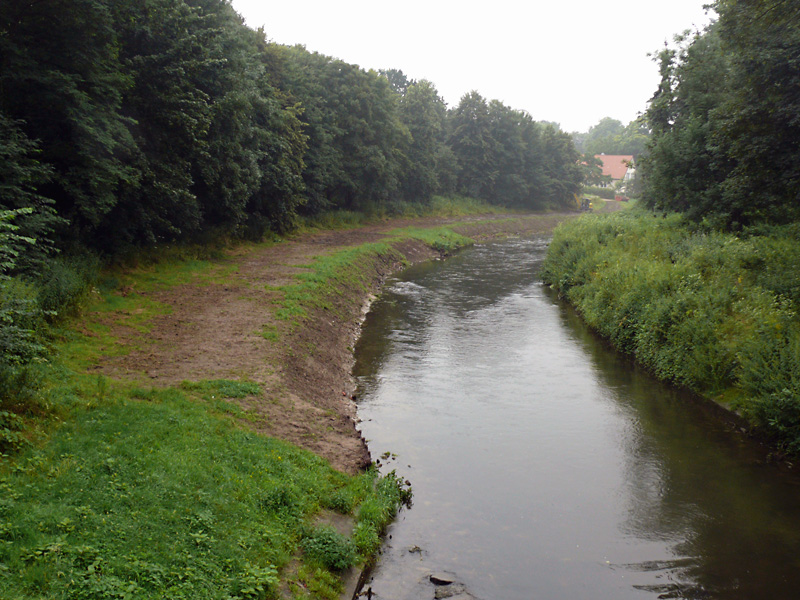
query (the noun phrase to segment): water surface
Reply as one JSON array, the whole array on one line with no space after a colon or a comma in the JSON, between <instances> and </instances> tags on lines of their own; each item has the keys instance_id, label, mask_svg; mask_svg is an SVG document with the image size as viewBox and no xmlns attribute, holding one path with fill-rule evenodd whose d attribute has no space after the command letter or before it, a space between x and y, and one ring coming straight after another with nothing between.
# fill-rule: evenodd
<instances>
[{"instance_id":1,"label":"water surface","mask_svg":"<svg viewBox=\"0 0 800 600\"><path fill-rule=\"evenodd\" d=\"M412 481L414 508L400 512L371 585L378 598L400 600L433 597L425 576L432 571L450 571L482 600L702 598L800 598L800 481L788 466L767 463L767 452L706 405L661 384L606 348L536 278L546 247L546 239L521 239L476 247L446 261L414 267L392 282L371 309L356 351L362 430L375 457L389 451L388 466Z\"/></svg>"}]
</instances>

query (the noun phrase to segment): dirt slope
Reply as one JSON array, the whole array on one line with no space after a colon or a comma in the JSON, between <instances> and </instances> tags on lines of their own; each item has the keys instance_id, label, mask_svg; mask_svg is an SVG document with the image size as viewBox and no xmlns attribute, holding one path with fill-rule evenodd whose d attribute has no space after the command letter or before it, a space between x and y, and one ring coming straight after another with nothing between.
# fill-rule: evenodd
<instances>
[{"instance_id":1,"label":"dirt slope","mask_svg":"<svg viewBox=\"0 0 800 600\"><path fill-rule=\"evenodd\" d=\"M279 437L319 454L340 470L353 473L370 462L369 452L356 427L355 405L352 399L353 382L350 373L353 347L370 293L376 293L387 276L401 267L398 261L376 260L370 268L371 289L337 297L335 311L320 310L293 332L273 315L280 294L273 288L290 282L314 256L382 239L388 231L402 226L432 227L448 223L447 218L392 222L355 229L306 234L273 246L231 252L226 260L234 262L239 270L223 284L193 283L147 293L151 298L172 307L170 313L156 318L148 334L120 328L116 333L120 343L132 349L126 355L102 360L95 370L110 377L137 380L148 385L165 386L206 379L248 379L262 384L264 395L240 401L249 416L244 422L268 435ZM455 230L477 240L505 235L548 232L570 215L534 215L512 218L504 217L459 218ZM420 242L409 241L399 244L399 250L411 263L431 259L437 253ZM280 333L280 342L271 341L263 335L266 328Z\"/></svg>"}]
</instances>

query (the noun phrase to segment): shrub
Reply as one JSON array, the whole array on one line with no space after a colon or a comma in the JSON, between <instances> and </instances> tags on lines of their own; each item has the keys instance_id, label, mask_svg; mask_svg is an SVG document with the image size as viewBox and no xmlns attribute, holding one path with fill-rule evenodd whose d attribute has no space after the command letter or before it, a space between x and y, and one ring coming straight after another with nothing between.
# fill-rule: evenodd
<instances>
[{"instance_id":1,"label":"shrub","mask_svg":"<svg viewBox=\"0 0 800 600\"><path fill-rule=\"evenodd\" d=\"M100 264L97 258L88 254L72 257L58 257L48 262L41 274L38 283L38 301L42 310L53 318L60 314L65 313L76 307L98 279Z\"/></svg>"},{"instance_id":2,"label":"shrub","mask_svg":"<svg viewBox=\"0 0 800 600\"><path fill-rule=\"evenodd\" d=\"M0 279L0 407L18 412L28 411L36 397L38 386L31 371L36 362L43 360L48 353L41 337L43 328L42 316L34 297L35 292L32 287L16 278Z\"/></svg>"},{"instance_id":3,"label":"shrub","mask_svg":"<svg viewBox=\"0 0 800 600\"><path fill-rule=\"evenodd\" d=\"M319 527L312 530L301 542L302 549L306 557L313 562L317 562L334 571L340 571L346 569L355 564L357 556L355 546L350 539L340 534L331 527Z\"/></svg>"}]
</instances>

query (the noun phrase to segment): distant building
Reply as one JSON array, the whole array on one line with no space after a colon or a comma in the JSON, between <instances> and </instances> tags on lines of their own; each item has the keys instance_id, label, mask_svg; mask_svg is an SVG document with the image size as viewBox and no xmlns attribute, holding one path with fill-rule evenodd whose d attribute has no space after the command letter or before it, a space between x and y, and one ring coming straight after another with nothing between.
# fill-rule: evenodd
<instances>
[{"instance_id":1,"label":"distant building","mask_svg":"<svg viewBox=\"0 0 800 600\"><path fill-rule=\"evenodd\" d=\"M594 157L601 162L602 170L602 174L611 178L611 183L603 185L605 187L624 187L633 177L635 172L634 159L633 155L613 155L599 154Z\"/></svg>"}]
</instances>

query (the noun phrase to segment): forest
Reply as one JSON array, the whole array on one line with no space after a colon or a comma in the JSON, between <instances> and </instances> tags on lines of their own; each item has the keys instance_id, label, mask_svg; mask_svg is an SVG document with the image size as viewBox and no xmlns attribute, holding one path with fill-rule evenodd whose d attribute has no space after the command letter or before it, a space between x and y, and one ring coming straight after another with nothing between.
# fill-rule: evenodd
<instances>
[{"instance_id":1,"label":"forest","mask_svg":"<svg viewBox=\"0 0 800 600\"><path fill-rule=\"evenodd\" d=\"M568 134L474 91L465 94L458 105L448 109L431 81L410 81L400 70L371 71L304 49L270 44L262 30L249 29L227 0L156 0L145 2L110 0L28 0L0 4L0 336L3 342L0 382L10 382L44 351L36 332L90 287L93 269L123 256L173 243L201 243L220 238L257 240L266 234L291 232L301 219L333 211L383 214L429 203L435 195L463 195L501 206L528 209L558 208L572 203L582 181L577 153ZM0 385L6 398L22 385Z\"/></svg>"},{"instance_id":2,"label":"forest","mask_svg":"<svg viewBox=\"0 0 800 600\"><path fill-rule=\"evenodd\" d=\"M461 194L505 206L535 209L570 203L581 182L570 136L519 111L471 92L449 110L430 81L410 81L398 70L375 72L297 47L286 47L267 42L263 31L251 30L226 0L156 0L148 3L104 0L3 2L0 12L0 145L3 155L0 209L18 211L13 220L17 235L38 240L36 246L13 244L17 270L31 266L51 249L84 248L106 256L122 250L218 233L256 239L267 231L283 232L294 228L297 218L330 210L380 211L406 203L427 203L434 194Z\"/></svg>"}]
</instances>

